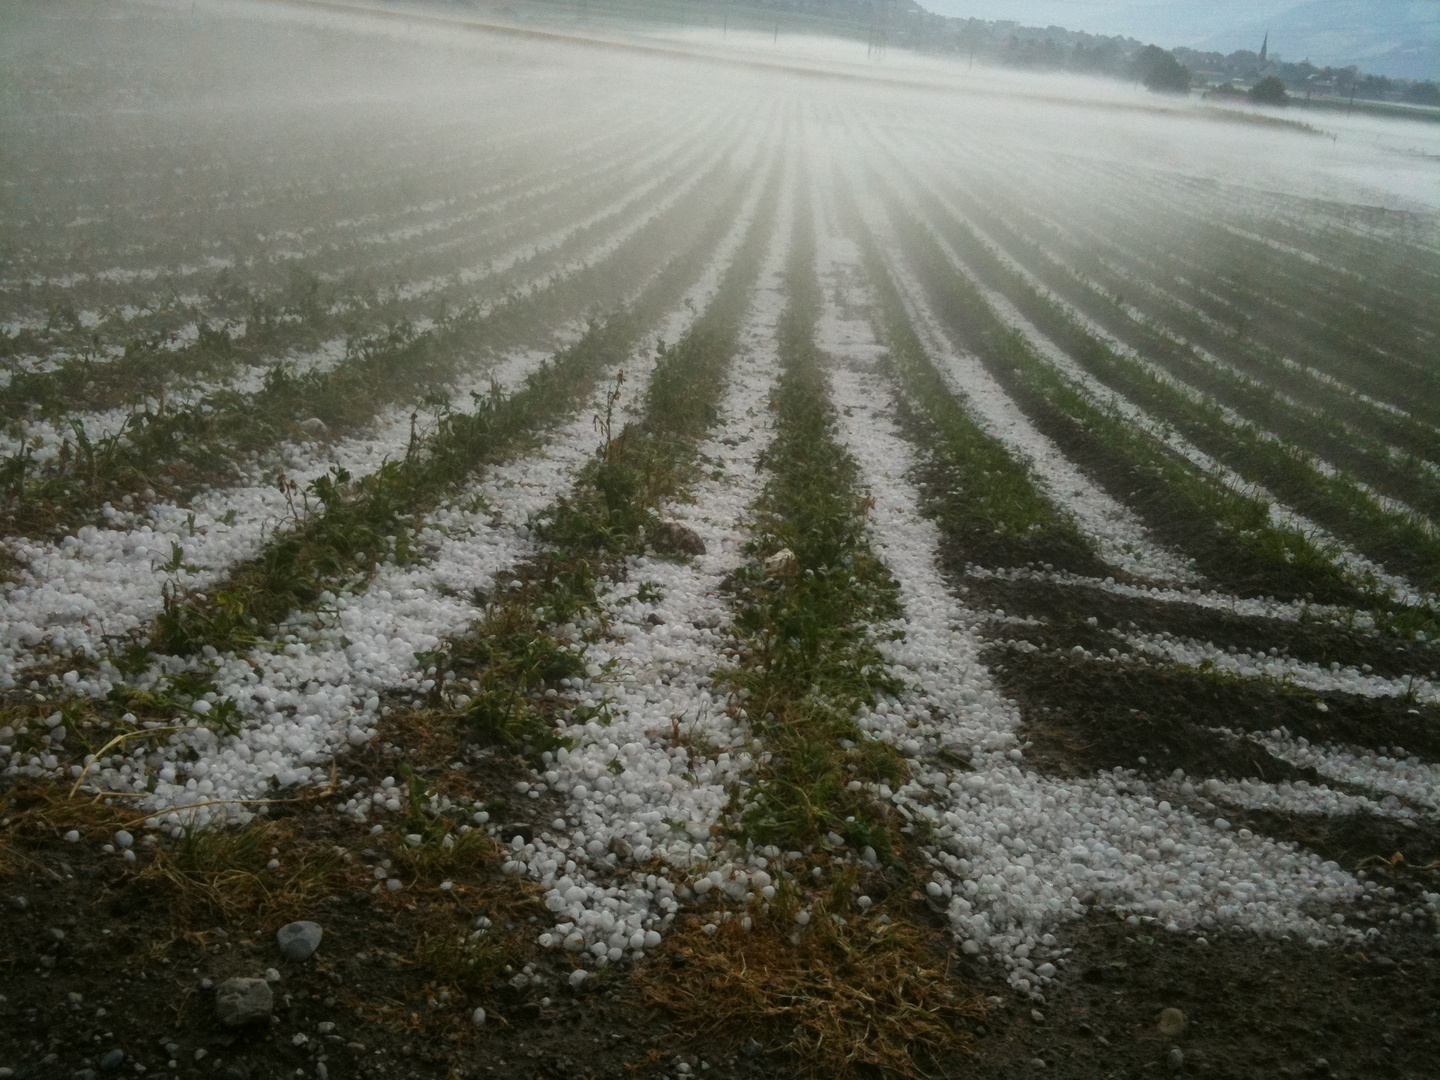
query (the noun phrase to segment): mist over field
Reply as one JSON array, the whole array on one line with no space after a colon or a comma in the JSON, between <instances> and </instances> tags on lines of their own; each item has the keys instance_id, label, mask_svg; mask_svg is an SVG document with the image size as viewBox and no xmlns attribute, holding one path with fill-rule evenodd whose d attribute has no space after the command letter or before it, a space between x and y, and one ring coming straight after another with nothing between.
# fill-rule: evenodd
<instances>
[{"instance_id":1,"label":"mist over field","mask_svg":"<svg viewBox=\"0 0 1440 1080\"><path fill-rule=\"evenodd\" d=\"M372 7L282 2L5 3L0 16L0 889L4 1075L317 1076L792 1076L1065 1075L1423 1075L1438 1049L1432 1002L1440 983L1440 124L1335 110L1305 112L1154 93L1122 81L1007 70L784 25L768 9L531 3Z\"/></svg>"}]
</instances>

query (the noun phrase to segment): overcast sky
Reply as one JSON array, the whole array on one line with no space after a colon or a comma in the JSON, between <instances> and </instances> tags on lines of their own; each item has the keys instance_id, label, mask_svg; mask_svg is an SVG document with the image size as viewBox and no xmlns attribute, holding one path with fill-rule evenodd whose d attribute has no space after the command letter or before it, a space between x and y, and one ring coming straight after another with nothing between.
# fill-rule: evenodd
<instances>
[{"instance_id":1,"label":"overcast sky","mask_svg":"<svg viewBox=\"0 0 1440 1080\"><path fill-rule=\"evenodd\" d=\"M1107 34L1121 34L1170 47L1194 44L1217 33L1260 20L1296 6L1299 0L919 0L922 6L941 14L995 20L1013 20L1025 25L1058 25L1071 29Z\"/></svg>"}]
</instances>

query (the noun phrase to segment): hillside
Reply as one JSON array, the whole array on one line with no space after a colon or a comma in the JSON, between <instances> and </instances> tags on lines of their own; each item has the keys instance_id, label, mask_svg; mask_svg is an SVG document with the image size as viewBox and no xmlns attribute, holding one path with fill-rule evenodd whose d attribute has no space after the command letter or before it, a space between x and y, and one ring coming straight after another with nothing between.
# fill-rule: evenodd
<instances>
[{"instance_id":1,"label":"hillside","mask_svg":"<svg viewBox=\"0 0 1440 1080\"><path fill-rule=\"evenodd\" d=\"M1440 72L1440 5L1430 0L1394 0L1382 4L1365 0L1312 0L1302 3L1269 20L1254 20L1209 37L1196 47L1228 53L1237 49L1255 49L1268 30L1271 52L1293 62L1307 58L1317 66L1357 66L1364 71L1393 78L1434 79Z\"/></svg>"}]
</instances>

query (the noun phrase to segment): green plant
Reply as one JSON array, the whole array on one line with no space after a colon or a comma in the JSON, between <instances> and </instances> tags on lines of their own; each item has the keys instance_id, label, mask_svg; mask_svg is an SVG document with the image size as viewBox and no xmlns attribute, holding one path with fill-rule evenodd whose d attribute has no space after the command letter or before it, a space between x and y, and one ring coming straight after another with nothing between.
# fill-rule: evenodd
<instances>
[{"instance_id":1,"label":"green plant","mask_svg":"<svg viewBox=\"0 0 1440 1080\"><path fill-rule=\"evenodd\" d=\"M757 508L756 534L748 549L757 564L734 575L737 632L744 661L722 677L744 699L746 714L769 750L769 761L735 810L739 833L756 842L810 843L831 830L888 858L893 844L888 815L863 789L867 782L899 782L906 773L904 761L890 745L867 738L854 723L855 711L881 694L900 691L873 642L870 625L899 614L895 585L864 540L868 502L857 489L857 467L835 439L826 383L812 339L820 296L813 266L814 239L802 204L786 279L790 301L778 327L782 372L775 397L776 437L763 457L772 474ZM760 565L783 548L795 555L795 573L767 577Z\"/></svg>"}]
</instances>

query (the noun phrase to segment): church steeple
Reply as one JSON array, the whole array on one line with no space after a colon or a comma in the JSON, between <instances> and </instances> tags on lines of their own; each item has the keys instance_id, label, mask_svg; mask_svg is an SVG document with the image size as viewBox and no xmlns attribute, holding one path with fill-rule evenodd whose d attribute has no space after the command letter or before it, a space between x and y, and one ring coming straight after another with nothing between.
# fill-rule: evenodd
<instances>
[{"instance_id":1,"label":"church steeple","mask_svg":"<svg viewBox=\"0 0 1440 1080\"><path fill-rule=\"evenodd\" d=\"M1268 49L1268 29L1264 36L1264 40L1262 43L1262 47L1259 53L1259 59L1262 64L1266 61Z\"/></svg>"}]
</instances>

